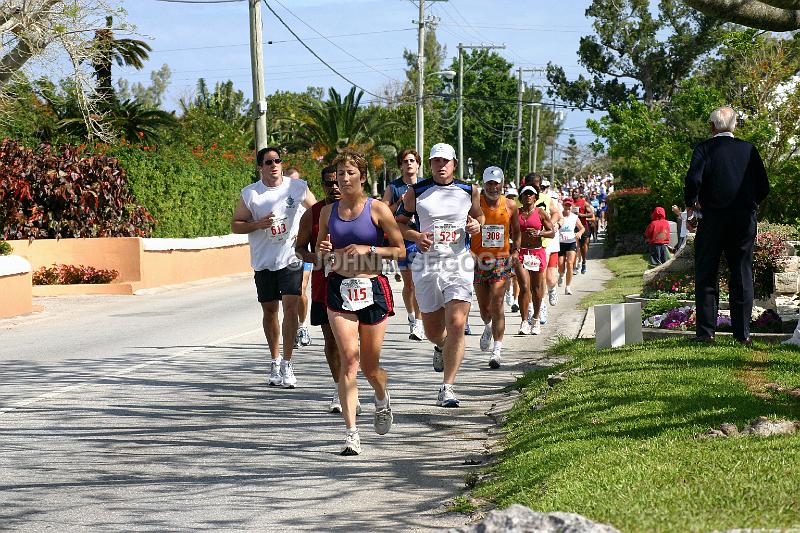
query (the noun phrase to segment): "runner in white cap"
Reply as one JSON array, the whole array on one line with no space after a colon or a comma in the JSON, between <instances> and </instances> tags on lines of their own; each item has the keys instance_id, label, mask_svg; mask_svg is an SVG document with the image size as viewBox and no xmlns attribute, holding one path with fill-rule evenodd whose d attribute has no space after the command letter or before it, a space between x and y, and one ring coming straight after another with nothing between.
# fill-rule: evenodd
<instances>
[{"instance_id":1,"label":"runner in white cap","mask_svg":"<svg viewBox=\"0 0 800 533\"><path fill-rule=\"evenodd\" d=\"M481 229L481 235L471 239L470 248L476 259L475 276L475 290L484 327L480 340L480 348L484 351L491 351L489 366L495 369L500 367L502 344L505 328L505 317L503 299L506 282L515 275L513 265L517 258L520 242L520 234L517 203L502 196L503 171L498 167L492 166L484 170L483 179L484 186L480 196L480 206L485 218L485 222Z\"/></svg>"},{"instance_id":2,"label":"runner in white cap","mask_svg":"<svg viewBox=\"0 0 800 533\"><path fill-rule=\"evenodd\" d=\"M506 287L505 302L510 308L511 313L515 313L519 311L518 301L519 295L519 285L516 276L512 276L506 282ZM517 199L519 195L517 189L513 184L509 184L505 192L505 196L509 199L518 207Z\"/></svg>"},{"instance_id":3,"label":"runner in white cap","mask_svg":"<svg viewBox=\"0 0 800 533\"><path fill-rule=\"evenodd\" d=\"M432 177L415 184L408 189L396 216L404 239L416 241L419 252L411 266L415 290L427 338L434 344L433 366L435 371L444 373L436 404L443 407L459 407L459 401L452 390L464 353L464 329L473 293L474 261L465 244L466 234L477 235L484 220L480 207L479 189L453 178L457 163L455 150L449 144L439 143L432 146L429 159ZM416 213L420 231L409 227L408 223Z\"/></svg>"}]
</instances>

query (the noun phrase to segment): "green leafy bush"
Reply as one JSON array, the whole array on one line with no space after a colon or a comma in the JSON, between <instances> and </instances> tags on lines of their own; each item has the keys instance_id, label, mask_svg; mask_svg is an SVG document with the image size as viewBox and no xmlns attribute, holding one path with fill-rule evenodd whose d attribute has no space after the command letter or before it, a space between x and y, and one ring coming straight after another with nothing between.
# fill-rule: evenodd
<instances>
[{"instance_id":1,"label":"green leafy bush","mask_svg":"<svg viewBox=\"0 0 800 533\"><path fill-rule=\"evenodd\" d=\"M79 265L79 266L60 264L53 264L53 267L42 267L34 272L32 276L32 281L34 285L55 285L78 284L105 284L109 283L118 277L118 271L111 269L99 269L94 267Z\"/></svg>"},{"instance_id":2,"label":"green leafy bush","mask_svg":"<svg viewBox=\"0 0 800 533\"><path fill-rule=\"evenodd\" d=\"M152 214L155 220L152 237L190 238L203 236L230 234L231 217L243 187L253 182L255 175L253 155L250 151L237 153L220 149L216 146L190 148L179 145L165 145L156 147L120 146L106 149L117 157L126 170L134 195Z\"/></svg>"},{"instance_id":3,"label":"green leafy bush","mask_svg":"<svg viewBox=\"0 0 800 533\"><path fill-rule=\"evenodd\" d=\"M662 297L658 299L648 302L642 311L643 316L647 317L666 313L666 312L681 306L681 304L677 298L673 297Z\"/></svg>"},{"instance_id":4,"label":"green leafy bush","mask_svg":"<svg viewBox=\"0 0 800 533\"><path fill-rule=\"evenodd\" d=\"M651 212L657 204L656 200L648 188L635 188L615 191L608 198L608 204L606 236L606 246L615 251L615 255L641 252L645 252L644 232L651 220Z\"/></svg>"},{"instance_id":5,"label":"green leafy bush","mask_svg":"<svg viewBox=\"0 0 800 533\"><path fill-rule=\"evenodd\" d=\"M125 172L115 159L95 154L83 154L81 148L63 145L58 152L45 143L34 151L6 138L0 144L0 236L5 239L25 239L71 237L98 237L149 236L152 219L149 212L136 202L129 188Z\"/></svg>"},{"instance_id":6,"label":"green leafy bush","mask_svg":"<svg viewBox=\"0 0 800 533\"><path fill-rule=\"evenodd\" d=\"M9 243L4 240L0 239L0 256L4 256L13 254L13 249L12 247Z\"/></svg>"}]
</instances>

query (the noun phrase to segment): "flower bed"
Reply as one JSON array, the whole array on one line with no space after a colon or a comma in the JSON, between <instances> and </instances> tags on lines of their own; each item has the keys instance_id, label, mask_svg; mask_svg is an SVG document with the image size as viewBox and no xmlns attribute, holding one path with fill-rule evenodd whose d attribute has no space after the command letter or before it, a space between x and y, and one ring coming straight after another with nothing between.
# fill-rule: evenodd
<instances>
[{"instance_id":1,"label":"flower bed","mask_svg":"<svg viewBox=\"0 0 800 533\"><path fill-rule=\"evenodd\" d=\"M106 284L111 282L119 276L119 272L112 269L106 269L90 267L59 264L53 264L53 267L41 267L33 273L32 279L33 285L62 285L85 284Z\"/></svg>"},{"instance_id":2,"label":"flower bed","mask_svg":"<svg viewBox=\"0 0 800 533\"><path fill-rule=\"evenodd\" d=\"M667 275L662 278L646 283L643 288L640 296L644 298L655 299L666 297L672 297L681 300L689 300L693 301L695 298L695 281L693 273L676 273ZM727 300L729 295L727 281L722 275L719 280L720 300Z\"/></svg>"},{"instance_id":3,"label":"flower bed","mask_svg":"<svg viewBox=\"0 0 800 533\"><path fill-rule=\"evenodd\" d=\"M664 313L646 317L643 321L643 328L656 328L680 331L694 330L696 323L695 306L688 305L672 309ZM754 333L780 333L782 323L780 318L774 310L766 309L755 320L750 321L750 330ZM730 315L721 313L717 315L716 331L727 332L732 331Z\"/></svg>"}]
</instances>

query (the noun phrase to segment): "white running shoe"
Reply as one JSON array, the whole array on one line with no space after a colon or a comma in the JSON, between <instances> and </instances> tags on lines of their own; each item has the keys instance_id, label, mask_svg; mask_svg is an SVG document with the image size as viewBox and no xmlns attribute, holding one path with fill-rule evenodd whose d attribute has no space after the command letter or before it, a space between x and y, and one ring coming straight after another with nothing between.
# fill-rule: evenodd
<instances>
[{"instance_id":1,"label":"white running shoe","mask_svg":"<svg viewBox=\"0 0 800 533\"><path fill-rule=\"evenodd\" d=\"M540 312L539 323L544 326L547 322L548 318L548 306L544 304L542 304L540 308Z\"/></svg>"},{"instance_id":2,"label":"white running shoe","mask_svg":"<svg viewBox=\"0 0 800 533\"><path fill-rule=\"evenodd\" d=\"M527 319L528 322L532 324L533 322L534 311L533 308L533 304L531 303L528 308Z\"/></svg>"},{"instance_id":3,"label":"white running shoe","mask_svg":"<svg viewBox=\"0 0 800 533\"><path fill-rule=\"evenodd\" d=\"M332 398L330 404L328 413L342 413L342 408L340 400L338 390L338 386L334 390Z\"/></svg>"},{"instance_id":4,"label":"white running shoe","mask_svg":"<svg viewBox=\"0 0 800 533\"><path fill-rule=\"evenodd\" d=\"M421 341L425 338L423 325L421 320L415 320L413 324L409 322L410 330L409 340Z\"/></svg>"},{"instance_id":5,"label":"white running shoe","mask_svg":"<svg viewBox=\"0 0 800 533\"><path fill-rule=\"evenodd\" d=\"M357 401L356 410L356 414L357 416L362 414L362 407L360 401L361 400Z\"/></svg>"},{"instance_id":6,"label":"white running shoe","mask_svg":"<svg viewBox=\"0 0 800 533\"><path fill-rule=\"evenodd\" d=\"M489 368L494 369L499 369L501 365L501 361L502 359L500 350L494 350L491 355L489 359Z\"/></svg>"},{"instance_id":7,"label":"white running shoe","mask_svg":"<svg viewBox=\"0 0 800 533\"><path fill-rule=\"evenodd\" d=\"M565 294L567 295L571 295L573 294L570 286L568 284L565 289Z\"/></svg>"},{"instance_id":8,"label":"white running shoe","mask_svg":"<svg viewBox=\"0 0 800 533\"><path fill-rule=\"evenodd\" d=\"M533 335L539 335L541 332L541 327L539 322L535 320L535 322L531 327L529 332Z\"/></svg>"},{"instance_id":9,"label":"white running shoe","mask_svg":"<svg viewBox=\"0 0 800 533\"><path fill-rule=\"evenodd\" d=\"M455 407L459 407L459 401L456 397L453 391L453 385L443 384L440 388L437 401L437 406L451 408Z\"/></svg>"},{"instance_id":10,"label":"white running shoe","mask_svg":"<svg viewBox=\"0 0 800 533\"><path fill-rule=\"evenodd\" d=\"M557 285L560 287L563 286L564 278L563 274L562 276L561 274L558 279Z\"/></svg>"},{"instance_id":11,"label":"white running shoe","mask_svg":"<svg viewBox=\"0 0 800 533\"><path fill-rule=\"evenodd\" d=\"M304 326L299 328L298 333L298 337L300 346L308 346L311 344L311 340L308 329L308 328Z\"/></svg>"},{"instance_id":12,"label":"white running shoe","mask_svg":"<svg viewBox=\"0 0 800 533\"><path fill-rule=\"evenodd\" d=\"M553 306L557 305L558 301L558 295L557 291L555 287L548 289L548 294L549 306Z\"/></svg>"},{"instance_id":13,"label":"white running shoe","mask_svg":"<svg viewBox=\"0 0 800 533\"><path fill-rule=\"evenodd\" d=\"M573 269L573 276L578 275L579 267L579 263L576 263Z\"/></svg>"},{"instance_id":14,"label":"white running shoe","mask_svg":"<svg viewBox=\"0 0 800 533\"><path fill-rule=\"evenodd\" d=\"M388 391L386 391L386 404L379 408L377 398L375 402L374 426L375 430L378 435L384 435L390 431L393 421L393 417L390 402L390 397Z\"/></svg>"},{"instance_id":15,"label":"white running shoe","mask_svg":"<svg viewBox=\"0 0 800 533\"><path fill-rule=\"evenodd\" d=\"M285 388L295 388L297 381L293 371L293 365L291 361L282 360L280 367L280 372L282 379L282 386Z\"/></svg>"},{"instance_id":16,"label":"white running shoe","mask_svg":"<svg viewBox=\"0 0 800 533\"><path fill-rule=\"evenodd\" d=\"M345 444L341 453L341 455L346 456L359 455L361 451L360 435L359 435L358 431L352 432L348 431L346 437Z\"/></svg>"},{"instance_id":17,"label":"white running shoe","mask_svg":"<svg viewBox=\"0 0 800 533\"><path fill-rule=\"evenodd\" d=\"M277 359L272 359L270 368L269 385L272 386L280 386L282 383L282 379L280 371L280 366L282 361L282 357Z\"/></svg>"},{"instance_id":18,"label":"white running shoe","mask_svg":"<svg viewBox=\"0 0 800 533\"><path fill-rule=\"evenodd\" d=\"M491 324L486 324L483 332L480 338L479 346L482 351L489 351L493 338L492 333L492 329Z\"/></svg>"},{"instance_id":19,"label":"white running shoe","mask_svg":"<svg viewBox=\"0 0 800 533\"><path fill-rule=\"evenodd\" d=\"M522 321L519 328L518 335L528 335L530 334L531 324L526 320Z\"/></svg>"},{"instance_id":20,"label":"white running shoe","mask_svg":"<svg viewBox=\"0 0 800 533\"><path fill-rule=\"evenodd\" d=\"M514 304L514 300L513 295L509 290L505 294L505 304L510 307Z\"/></svg>"},{"instance_id":21,"label":"white running shoe","mask_svg":"<svg viewBox=\"0 0 800 533\"><path fill-rule=\"evenodd\" d=\"M443 355L443 351L438 346L434 345L433 363L433 367L436 372L443 372L444 368Z\"/></svg>"}]
</instances>

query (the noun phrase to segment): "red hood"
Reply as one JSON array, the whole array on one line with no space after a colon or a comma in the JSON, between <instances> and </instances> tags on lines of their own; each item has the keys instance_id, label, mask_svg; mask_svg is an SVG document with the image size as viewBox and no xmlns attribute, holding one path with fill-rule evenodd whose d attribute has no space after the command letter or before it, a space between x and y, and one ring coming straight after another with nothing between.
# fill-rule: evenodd
<instances>
[{"instance_id":1,"label":"red hood","mask_svg":"<svg viewBox=\"0 0 800 533\"><path fill-rule=\"evenodd\" d=\"M666 219L666 215L665 210L663 207L656 207L651 214L651 220L655 221L656 220L662 220Z\"/></svg>"}]
</instances>

